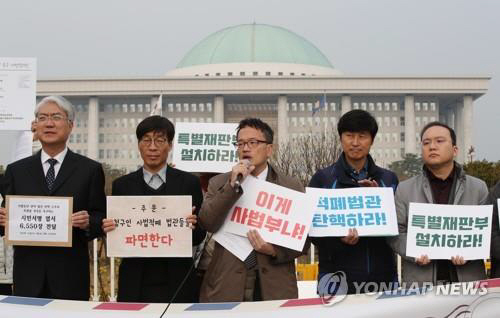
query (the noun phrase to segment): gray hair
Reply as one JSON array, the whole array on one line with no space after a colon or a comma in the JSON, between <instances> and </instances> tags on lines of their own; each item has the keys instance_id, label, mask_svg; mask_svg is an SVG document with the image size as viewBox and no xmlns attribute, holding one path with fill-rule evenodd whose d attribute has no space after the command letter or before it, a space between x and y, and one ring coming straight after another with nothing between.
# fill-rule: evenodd
<instances>
[{"instance_id":1,"label":"gray hair","mask_svg":"<svg viewBox=\"0 0 500 318\"><path fill-rule=\"evenodd\" d=\"M35 117L37 117L40 107L44 106L46 104L50 103L54 103L59 107L65 112L67 116L69 121L73 122L75 117L75 112L74 107L70 101L69 101L65 98L61 96L55 95L51 95L53 96L48 96L44 98L36 105L34 115L35 113Z\"/></svg>"}]
</instances>

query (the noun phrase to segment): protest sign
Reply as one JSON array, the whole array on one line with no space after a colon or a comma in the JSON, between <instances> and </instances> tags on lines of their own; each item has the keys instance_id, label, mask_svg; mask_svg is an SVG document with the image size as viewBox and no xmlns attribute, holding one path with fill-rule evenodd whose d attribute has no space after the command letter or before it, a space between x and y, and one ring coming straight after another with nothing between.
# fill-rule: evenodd
<instances>
[{"instance_id":1,"label":"protest sign","mask_svg":"<svg viewBox=\"0 0 500 318\"><path fill-rule=\"evenodd\" d=\"M17 245L40 246L57 246L68 247L72 246L72 219L73 199L69 197L26 196L16 195L6 195L6 215L7 217L6 236L8 244Z\"/></svg>"},{"instance_id":2,"label":"protest sign","mask_svg":"<svg viewBox=\"0 0 500 318\"><path fill-rule=\"evenodd\" d=\"M407 239L406 256L419 257L426 254L430 259L449 259L455 256L462 256L466 260L481 259L485 259L489 258L492 220L492 205L452 205L417 203L410 203L407 230Z\"/></svg>"},{"instance_id":3,"label":"protest sign","mask_svg":"<svg viewBox=\"0 0 500 318\"><path fill-rule=\"evenodd\" d=\"M267 242L286 247L300 251L303 247L310 227L312 215L311 211L306 210L304 204L304 198L305 194L268 182L249 176L242 182L243 194L236 202L230 210L225 221L225 227L228 232L244 236L246 236L248 231L252 229L257 229L263 239Z\"/></svg>"},{"instance_id":4,"label":"protest sign","mask_svg":"<svg viewBox=\"0 0 500 318\"><path fill-rule=\"evenodd\" d=\"M398 234L397 219L395 210L393 189L385 187L363 187L339 189L327 189L311 188L307 187L306 190L307 209L313 211L312 225L309 235L313 237L331 236L338 237L342 237L347 235L350 228L356 228L359 236L389 236Z\"/></svg>"},{"instance_id":5,"label":"protest sign","mask_svg":"<svg viewBox=\"0 0 500 318\"><path fill-rule=\"evenodd\" d=\"M238 157L236 149L232 143L236 141L236 132L237 124L221 123L176 123L176 134L174 138L173 149L173 161L178 169L193 172L209 172L220 173L230 171L236 162L238 162Z\"/></svg>"},{"instance_id":6,"label":"protest sign","mask_svg":"<svg viewBox=\"0 0 500 318\"><path fill-rule=\"evenodd\" d=\"M29 130L34 116L33 112L36 104L36 59L32 58L14 58L0 57L0 130Z\"/></svg>"},{"instance_id":7,"label":"protest sign","mask_svg":"<svg viewBox=\"0 0 500 318\"><path fill-rule=\"evenodd\" d=\"M107 217L114 220L116 228L107 234L107 257L192 257L192 232L185 218L192 213L191 196L107 196Z\"/></svg>"}]
</instances>

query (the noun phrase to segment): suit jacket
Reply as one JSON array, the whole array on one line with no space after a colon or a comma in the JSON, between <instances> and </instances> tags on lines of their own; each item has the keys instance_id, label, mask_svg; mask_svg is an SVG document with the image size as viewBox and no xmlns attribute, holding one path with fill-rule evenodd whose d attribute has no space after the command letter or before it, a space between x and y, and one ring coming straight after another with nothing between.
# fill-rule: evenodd
<instances>
[{"instance_id":1,"label":"suit jacket","mask_svg":"<svg viewBox=\"0 0 500 318\"><path fill-rule=\"evenodd\" d=\"M406 284L429 282L436 284L437 274L437 262L433 260L427 265L423 266L416 264L414 258L406 255L407 233L409 206L410 202L423 203L433 203L434 201L429 181L425 171L421 174L413 177L400 183L396 191L395 200L399 232L398 236L386 238L393 249L402 259L402 281L408 283ZM456 205L483 205L488 203L488 190L485 182L477 178L467 175L460 166L456 164L457 173L453 204ZM463 282L486 279L484 263L481 258L480 260L469 260L463 265L459 266L455 266L459 282Z\"/></svg>"},{"instance_id":2,"label":"suit jacket","mask_svg":"<svg viewBox=\"0 0 500 318\"><path fill-rule=\"evenodd\" d=\"M73 197L73 212L84 210L88 211L90 218L90 225L88 231L73 227L72 240L72 247L50 247L16 246L14 250L14 267L13 272L14 294L20 296L37 297L40 293L46 282L55 298L62 299L89 300L89 268L88 241L102 234L101 226L105 213L106 204L104 189L104 173L101 165L97 162L68 150L54 183L52 190L48 189L41 161L41 152L15 162L7 167L5 175L6 181L6 195L56 196Z\"/></svg>"},{"instance_id":3,"label":"suit jacket","mask_svg":"<svg viewBox=\"0 0 500 318\"><path fill-rule=\"evenodd\" d=\"M201 289L200 302L236 302L243 301L247 271L243 262L215 241L215 249L209 266L205 274ZM311 243L307 242L302 252L274 245L277 255L273 257L260 253L256 253L260 280L261 293L263 300L273 300L298 298L298 293L294 259L308 250ZM217 232L224 222L230 209L242 194L236 193L229 183L230 172L213 177L210 181L204 202L200 214L200 224L209 232ZM298 180L276 172L270 164L266 181L298 191L304 192L303 187Z\"/></svg>"},{"instance_id":4,"label":"suit jacket","mask_svg":"<svg viewBox=\"0 0 500 318\"><path fill-rule=\"evenodd\" d=\"M127 302L137 302L141 301L154 302L168 302L188 272L193 262L193 258L123 258L120 265L119 278L118 301ZM162 195L192 195L192 205L196 207L195 214L199 212L203 199L200 183L198 177L188 173L168 166L166 173L166 186ZM114 180L112 187L112 195L122 196L127 195L143 195L144 183L143 168ZM197 302L199 293L195 288L194 277L194 272L192 272L174 302ZM144 281L145 270L149 270L147 277L155 276L159 278L154 284L162 286L156 295L141 295L142 286L149 283ZM197 225L192 233L193 246L201 243L205 237L205 231Z\"/></svg>"}]
</instances>

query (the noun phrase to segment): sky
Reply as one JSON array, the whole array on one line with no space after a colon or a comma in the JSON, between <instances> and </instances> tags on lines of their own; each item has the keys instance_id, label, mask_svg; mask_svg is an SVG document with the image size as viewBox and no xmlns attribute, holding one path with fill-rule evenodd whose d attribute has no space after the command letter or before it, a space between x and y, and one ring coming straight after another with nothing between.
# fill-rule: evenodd
<instances>
[{"instance_id":1,"label":"sky","mask_svg":"<svg viewBox=\"0 0 500 318\"><path fill-rule=\"evenodd\" d=\"M256 22L284 27L306 38L319 48L335 67L347 75L483 75L492 77L488 92L474 102L474 130L473 145L476 149L476 159L500 160L500 39L500 0L422 0L416 1L394 0L317 0L301 1L251 0L172 1L162 0L0 0L0 57L36 57L38 61L38 78L132 76L160 76L172 69L193 46L210 34L229 26Z\"/></svg>"}]
</instances>

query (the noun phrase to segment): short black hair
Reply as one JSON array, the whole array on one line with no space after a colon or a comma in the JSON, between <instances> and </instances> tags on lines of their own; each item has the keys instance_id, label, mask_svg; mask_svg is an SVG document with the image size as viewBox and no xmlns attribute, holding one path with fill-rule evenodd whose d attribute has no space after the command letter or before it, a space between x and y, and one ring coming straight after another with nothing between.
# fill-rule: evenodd
<instances>
[{"instance_id":1,"label":"short black hair","mask_svg":"<svg viewBox=\"0 0 500 318\"><path fill-rule=\"evenodd\" d=\"M341 116L337 125L337 130L340 137L344 132L357 132L368 131L371 136L373 141L378 131L378 125L374 117L368 112L364 110L356 109L348 112Z\"/></svg>"},{"instance_id":2,"label":"short black hair","mask_svg":"<svg viewBox=\"0 0 500 318\"><path fill-rule=\"evenodd\" d=\"M424 126L420 134L421 142L425 131L432 127L437 126L445 128L449 131L451 137L452 143L453 146L457 146L456 145L457 140L455 131L452 128L445 124L437 121L433 121L435 122L431 122Z\"/></svg>"},{"instance_id":3,"label":"short black hair","mask_svg":"<svg viewBox=\"0 0 500 318\"><path fill-rule=\"evenodd\" d=\"M237 137L238 137L240 130L246 127L251 127L261 131L263 133L266 140L269 144L273 143L274 132L273 131L269 125L258 118L245 118L239 122L239 124L237 128Z\"/></svg>"},{"instance_id":4,"label":"short black hair","mask_svg":"<svg viewBox=\"0 0 500 318\"><path fill-rule=\"evenodd\" d=\"M175 134L175 130L174 126L171 121L164 117L156 115L150 116L142 120L138 125L136 129L136 135L139 142L144 135L152 131L164 134L167 138L169 143L171 143L173 139Z\"/></svg>"}]
</instances>

